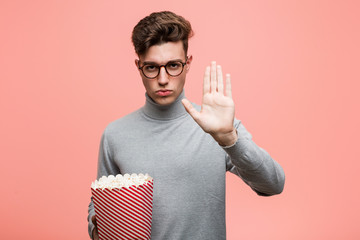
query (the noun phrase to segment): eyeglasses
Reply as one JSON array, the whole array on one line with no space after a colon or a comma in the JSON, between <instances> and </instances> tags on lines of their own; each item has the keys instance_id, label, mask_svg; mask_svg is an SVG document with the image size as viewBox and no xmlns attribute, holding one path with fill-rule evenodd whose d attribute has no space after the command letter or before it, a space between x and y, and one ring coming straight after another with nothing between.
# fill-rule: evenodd
<instances>
[{"instance_id":1,"label":"eyeglasses","mask_svg":"<svg viewBox=\"0 0 360 240\"><path fill-rule=\"evenodd\" d=\"M159 65L152 63L146 63L142 66L140 67L139 65L139 68L142 72L144 76L150 79L154 79L155 78L159 75L161 67L164 67L168 75L175 77L180 75L183 71L184 67L186 64L186 62L184 63L180 61L171 61L163 65Z\"/></svg>"}]
</instances>

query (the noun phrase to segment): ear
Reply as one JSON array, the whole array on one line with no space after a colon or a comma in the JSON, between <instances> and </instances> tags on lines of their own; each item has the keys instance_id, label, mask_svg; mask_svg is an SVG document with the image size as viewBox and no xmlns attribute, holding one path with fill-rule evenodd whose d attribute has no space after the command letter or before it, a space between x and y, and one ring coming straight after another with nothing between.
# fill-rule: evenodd
<instances>
[{"instance_id":1,"label":"ear","mask_svg":"<svg viewBox=\"0 0 360 240\"><path fill-rule=\"evenodd\" d=\"M193 57L192 55L189 55L186 62L186 71L187 73L190 69L191 64Z\"/></svg>"},{"instance_id":2,"label":"ear","mask_svg":"<svg viewBox=\"0 0 360 240\"><path fill-rule=\"evenodd\" d=\"M135 59L135 64L137 69L139 70L139 60L137 59Z\"/></svg>"}]
</instances>

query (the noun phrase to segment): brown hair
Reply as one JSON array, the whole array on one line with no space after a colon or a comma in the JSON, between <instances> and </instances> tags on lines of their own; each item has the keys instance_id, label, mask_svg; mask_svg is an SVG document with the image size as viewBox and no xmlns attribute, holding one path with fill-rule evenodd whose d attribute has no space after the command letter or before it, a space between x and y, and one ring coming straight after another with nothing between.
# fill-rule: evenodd
<instances>
[{"instance_id":1,"label":"brown hair","mask_svg":"<svg viewBox=\"0 0 360 240\"><path fill-rule=\"evenodd\" d=\"M181 16L169 11L163 11L161 12L155 12L144 18L134 27L132 34L132 41L136 52L139 56L145 54L146 52L151 46L163 43L170 42L176 42L181 40L183 43L183 47L185 52L185 56L187 55L188 45L188 39L192 37L193 33L190 22Z\"/></svg>"}]
</instances>

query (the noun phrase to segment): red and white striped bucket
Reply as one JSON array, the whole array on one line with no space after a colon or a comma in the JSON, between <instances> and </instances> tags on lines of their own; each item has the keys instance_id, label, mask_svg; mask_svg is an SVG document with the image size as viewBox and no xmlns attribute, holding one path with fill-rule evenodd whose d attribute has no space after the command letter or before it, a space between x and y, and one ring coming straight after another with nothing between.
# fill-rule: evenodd
<instances>
[{"instance_id":1,"label":"red and white striped bucket","mask_svg":"<svg viewBox=\"0 0 360 240\"><path fill-rule=\"evenodd\" d=\"M115 188L111 189L91 188L95 209L98 231L100 240L130 240L137 239L146 240L150 239L151 232L152 216L153 190L153 180L152 180L137 187L133 185L129 187Z\"/></svg>"}]
</instances>

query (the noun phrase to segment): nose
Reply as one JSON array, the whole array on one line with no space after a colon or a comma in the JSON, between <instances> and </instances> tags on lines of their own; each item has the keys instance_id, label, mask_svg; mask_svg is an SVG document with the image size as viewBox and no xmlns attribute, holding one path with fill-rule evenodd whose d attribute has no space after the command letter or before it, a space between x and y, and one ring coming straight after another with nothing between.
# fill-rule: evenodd
<instances>
[{"instance_id":1,"label":"nose","mask_svg":"<svg viewBox=\"0 0 360 240\"><path fill-rule=\"evenodd\" d=\"M161 85L166 85L169 81L169 77L166 71L165 66L161 66L159 71L160 71L158 76L157 79L158 83Z\"/></svg>"}]
</instances>

